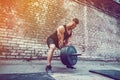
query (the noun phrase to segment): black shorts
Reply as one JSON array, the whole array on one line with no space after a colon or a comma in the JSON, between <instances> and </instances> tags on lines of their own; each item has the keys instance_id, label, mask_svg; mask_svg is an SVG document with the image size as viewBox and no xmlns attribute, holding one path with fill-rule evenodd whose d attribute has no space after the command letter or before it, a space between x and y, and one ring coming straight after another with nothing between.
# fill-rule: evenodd
<instances>
[{"instance_id":1,"label":"black shorts","mask_svg":"<svg viewBox=\"0 0 120 80\"><path fill-rule=\"evenodd\" d=\"M58 43L58 41L56 41L53 39L49 37L48 36L47 43L47 44L50 49L50 44L55 44L56 47L59 48Z\"/></svg>"}]
</instances>

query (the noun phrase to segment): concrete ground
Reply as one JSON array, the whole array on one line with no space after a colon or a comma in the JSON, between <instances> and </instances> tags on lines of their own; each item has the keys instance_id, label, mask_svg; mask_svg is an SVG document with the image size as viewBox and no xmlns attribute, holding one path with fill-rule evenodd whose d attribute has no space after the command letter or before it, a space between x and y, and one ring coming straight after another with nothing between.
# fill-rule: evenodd
<instances>
[{"instance_id":1,"label":"concrete ground","mask_svg":"<svg viewBox=\"0 0 120 80\"><path fill-rule=\"evenodd\" d=\"M89 72L89 70L97 69L97 70L101 69L103 70L105 69L120 70L120 62L110 62L94 61L78 61L76 65L75 66L77 69L74 70L68 69L58 60L53 60L52 63L52 68L54 72L54 73L50 75L57 80L113 80L113 79L100 75L93 73ZM0 74L11 73L32 73L45 72L46 61L45 60L37 61L38 60L34 61L29 61L31 62L20 60L0 60Z\"/></svg>"}]
</instances>

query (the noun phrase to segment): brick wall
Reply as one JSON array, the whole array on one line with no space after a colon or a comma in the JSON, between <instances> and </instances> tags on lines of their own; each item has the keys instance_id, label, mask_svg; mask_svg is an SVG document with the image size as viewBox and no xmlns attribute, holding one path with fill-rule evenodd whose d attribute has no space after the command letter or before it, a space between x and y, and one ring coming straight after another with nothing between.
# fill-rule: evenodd
<instances>
[{"instance_id":1,"label":"brick wall","mask_svg":"<svg viewBox=\"0 0 120 80\"><path fill-rule=\"evenodd\" d=\"M48 49L47 45L45 44L42 43L44 42L38 42L41 40L34 38L27 38L23 36L19 36L24 33L17 33L13 31L15 30L4 28L0 28L0 33L1 31L0 36L1 34L0 39L0 52L1 56L6 58L6 55L9 59L9 57L12 58L27 58L31 57L31 56L35 58L39 56L46 56ZM45 39L44 43L46 41ZM55 52L56 54L56 51Z\"/></svg>"},{"instance_id":2,"label":"brick wall","mask_svg":"<svg viewBox=\"0 0 120 80\"><path fill-rule=\"evenodd\" d=\"M76 36L76 40L79 39L76 42L77 45L77 42L80 48L77 50L81 49L82 50L82 48L80 46L81 45L82 45L80 40L83 38L83 45L85 48L85 55L88 56L88 55L92 57L92 56L103 57L105 59L119 59L120 55L119 53L120 51L119 46L120 48L120 39L119 41L120 35L120 24L119 26L120 18L120 13L119 15L120 9L119 11L120 5L111 0L105 0L107 1L99 0L100 1L92 0L72 0L74 1L79 4L81 4L78 6L83 8L83 11L80 7L79 9L81 12L79 13L84 15L82 16L76 16L79 17L82 21L83 25L80 25L80 27L83 27L82 30L84 30L83 33L83 37L77 37L80 35ZM79 30L74 33L77 35L78 33L81 29L76 29ZM76 8L74 9L77 9L77 5L76 4ZM74 6L75 8L75 5L73 5ZM75 12L77 13L79 12ZM112 7L113 6L115 7Z\"/></svg>"},{"instance_id":3,"label":"brick wall","mask_svg":"<svg viewBox=\"0 0 120 80\"><path fill-rule=\"evenodd\" d=\"M77 17L80 21L80 23L77 28L76 27L74 31L73 29L73 36L71 40L71 44L75 46L78 52L79 53L83 53L83 55L88 56L96 56L106 58L112 58L119 59L120 55L119 56L120 48L119 50L120 44L120 35L119 37L120 31L119 21L120 19L120 15L118 14L120 6L117 4L108 0L106 0L106 3L101 0L97 2L94 0L88 1L90 0L63 0L55 1L57 0L48 1L50 0L42 1L40 0L31 2L30 0L26 0L26 1L19 0L18 2L16 1L12 1L7 3L3 2L1 2L0 7L1 14L0 15L1 20L0 25L0 53L2 57L8 57L17 58L21 58L42 56L46 56L46 54L48 50L48 48L46 44L46 38L53 32L54 32L59 25L63 25L70 21L73 17ZM56 55L60 53L57 49L55 52ZM115 5L114 9L111 9L111 5ZM23 4L21 6L21 3L25 3Z\"/></svg>"}]
</instances>

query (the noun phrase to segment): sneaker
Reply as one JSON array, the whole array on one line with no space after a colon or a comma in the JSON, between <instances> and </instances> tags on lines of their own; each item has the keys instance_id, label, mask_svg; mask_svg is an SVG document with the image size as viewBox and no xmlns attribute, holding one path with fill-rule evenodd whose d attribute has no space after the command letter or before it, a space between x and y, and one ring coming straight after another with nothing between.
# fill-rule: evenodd
<instances>
[{"instance_id":1,"label":"sneaker","mask_svg":"<svg viewBox=\"0 0 120 80\"><path fill-rule=\"evenodd\" d=\"M67 65L66 67L72 69L77 69L75 67Z\"/></svg>"},{"instance_id":2,"label":"sneaker","mask_svg":"<svg viewBox=\"0 0 120 80\"><path fill-rule=\"evenodd\" d=\"M46 67L45 69L47 73L53 73L51 65L47 66Z\"/></svg>"}]
</instances>

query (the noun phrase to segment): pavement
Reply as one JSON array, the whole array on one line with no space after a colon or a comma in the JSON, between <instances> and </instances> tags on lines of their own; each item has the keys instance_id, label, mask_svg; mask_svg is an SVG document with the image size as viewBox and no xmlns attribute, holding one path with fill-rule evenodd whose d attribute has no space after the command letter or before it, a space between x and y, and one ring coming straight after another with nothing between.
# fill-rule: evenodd
<instances>
[{"instance_id":1,"label":"pavement","mask_svg":"<svg viewBox=\"0 0 120 80\"><path fill-rule=\"evenodd\" d=\"M89 70L97 69L98 70L102 69L103 70L110 70L108 69L116 70L120 70L120 62L114 62L116 61L111 62L97 61L80 61L80 59L74 67L76 67L76 69L67 69L65 65L62 64L60 60L53 60L52 63L52 68L54 72L53 74L49 74L56 80L113 80L113 79L97 74L89 72ZM0 60L0 74L4 74L8 73L6 74L17 73L34 73L45 72L46 60L40 60L28 61L30 62L23 60Z\"/></svg>"}]
</instances>

